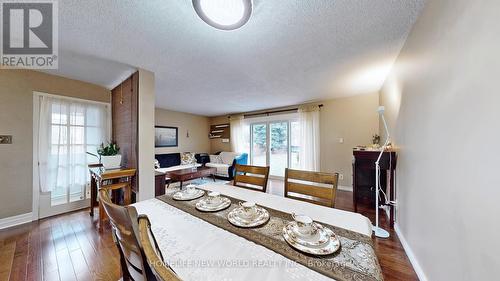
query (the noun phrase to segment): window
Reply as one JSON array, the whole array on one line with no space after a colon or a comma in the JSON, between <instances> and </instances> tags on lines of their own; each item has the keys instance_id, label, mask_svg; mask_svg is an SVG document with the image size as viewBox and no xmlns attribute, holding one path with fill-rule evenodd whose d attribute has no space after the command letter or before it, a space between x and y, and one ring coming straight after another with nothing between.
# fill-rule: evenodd
<instances>
[{"instance_id":1,"label":"window","mask_svg":"<svg viewBox=\"0 0 500 281\"><path fill-rule=\"evenodd\" d=\"M41 188L41 192L50 192L50 205L54 206L82 200L88 197L85 191L90 178L87 165L99 161L94 156L86 154L88 152L96 154L98 146L102 143L107 141L109 122L109 106L104 104L47 96L40 96L39 153Z\"/></svg>"},{"instance_id":2,"label":"window","mask_svg":"<svg viewBox=\"0 0 500 281\"><path fill-rule=\"evenodd\" d=\"M263 124L252 124L251 129L252 127L252 148L251 153L252 165L261 166L267 166L267 124Z\"/></svg>"},{"instance_id":3,"label":"window","mask_svg":"<svg viewBox=\"0 0 500 281\"><path fill-rule=\"evenodd\" d=\"M273 122L269 123L270 129L270 147L269 156L270 174L273 175L283 177L285 169L290 165L288 165L289 139L288 135L289 121L280 121L278 122Z\"/></svg>"}]
</instances>

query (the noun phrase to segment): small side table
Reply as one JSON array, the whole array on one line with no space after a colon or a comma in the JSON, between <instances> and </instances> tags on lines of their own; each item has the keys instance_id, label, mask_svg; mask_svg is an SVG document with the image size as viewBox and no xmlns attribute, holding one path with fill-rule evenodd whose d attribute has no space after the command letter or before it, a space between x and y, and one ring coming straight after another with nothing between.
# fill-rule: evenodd
<instances>
[{"instance_id":1,"label":"small side table","mask_svg":"<svg viewBox=\"0 0 500 281\"><path fill-rule=\"evenodd\" d=\"M124 205L128 205L131 204L131 183L136 173L136 169L126 169L128 168L107 170L99 164L97 165L89 165L89 169L91 177L91 183L90 190L91 188L90 209L90 216L94 216L94 208L97 204L97 195L99 189L104 189L113 190L122 189L124 194L123 201ZM99 202L99 230L102 230L102 226L105 216L104 210Z\"/></svg>"}]
</instances>

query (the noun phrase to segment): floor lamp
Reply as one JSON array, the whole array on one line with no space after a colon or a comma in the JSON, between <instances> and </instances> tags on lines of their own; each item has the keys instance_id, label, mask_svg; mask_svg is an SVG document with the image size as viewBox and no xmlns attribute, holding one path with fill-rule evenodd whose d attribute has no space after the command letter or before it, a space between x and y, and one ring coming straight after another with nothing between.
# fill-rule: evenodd
<instances>
[{"instance_id":1,"label":"floor lamp","mask_svg":"<svg viewBox=\"0 0 500 281\"><path fill-rule=\"evenodd\" d=\"M390 135L384 115L385 107L380 105L377 111L383 122L386 134L386 139L383 146L381 147L381 151L375 163L376 167L376 204L375 208L376 212L376 225L371 227L376 237L383 238L387 238L390 236L389 232L380 227L379 226L379 201L380 181L379 176L380 178L380 160L389 142Z\"/></svg>"}]
</instances>

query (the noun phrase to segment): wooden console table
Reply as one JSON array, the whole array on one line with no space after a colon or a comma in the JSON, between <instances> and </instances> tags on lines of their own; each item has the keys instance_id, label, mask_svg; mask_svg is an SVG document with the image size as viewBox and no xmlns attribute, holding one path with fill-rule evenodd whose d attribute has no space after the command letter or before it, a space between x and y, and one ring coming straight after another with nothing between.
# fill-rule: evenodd
<instances>
[{"instance_id":1,"label":"wooden console table","mask_svg":"<svg viewBox=\"0 0 500 281\"><path fill-rule=\"evenodd\" d=\"M381 151L357 150L353 150L353 195L354 211L357 212L357 206L359 201L364 201L373 206L375 203L375 163ZM380 180L382 189L389 197L389 201L393 201L395 189L394 182L396 174L397 154L393 151L387 151L383 153L380 162L381 171ZM389 204L390 212L390 226L393 227L394 223L394 207ZM381 195L383 199L382 192Z\"/></svg>"},{"instance_id":2,"label":"wooden console table","mask_svg":"<svg viewBox=\"0 0 500 281\"><path fill-rule=\"evenodd\" d=\"M89 165L89 169L91 176L91 183L90 190L91 188L90 209L90 216L94 216L94 208L97 204L97 198L98 190L103 188L115 191L119 189L123 189L123 204L127 205L131 204L131 196L132 190L131 183L136 173L136 169L126 169L128 168L120 169L107 170L99 164L97 165ZM99 230L101 230L105 215L101 204L99 204Z\"/></svg>"}]
</instances>

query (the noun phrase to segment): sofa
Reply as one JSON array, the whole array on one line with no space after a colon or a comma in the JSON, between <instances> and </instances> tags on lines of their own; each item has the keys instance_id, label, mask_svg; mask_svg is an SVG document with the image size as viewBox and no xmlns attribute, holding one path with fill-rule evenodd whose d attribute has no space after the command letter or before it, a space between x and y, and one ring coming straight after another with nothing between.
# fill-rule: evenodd
<instances>
[{"instance_id":1,"label":"sofa","mask_svg":"<svg viewBox=\"0 0 500 281\"><path fill-rule=\"evenodd\" d=\"M219 152L214 155L210 155L210 162L204 164L208 167L213 167L217 169L216 176L231 180L232 180L235 174L235 165L238 164L243 165L247 165L248 161L248 153L223 152Z\"/></svg>"},{"instance_id":2,"label":"sofa","mask_svg":"<svg viewBox=\"0 0 500 281\"><path fill-rule=\"evenodd\" d=\"M167 154L155 154L155 158L158 162L160 168L156 168L156 171L164 173L169 172L176 170L185 169L195 167L199 167L203 165L197 161L201 159L200 154L190 153L194 156L189 159L182 161L181 153L169 153ZM184 157L186 153L183 153Z\"/></svg>"}]
</instances>

